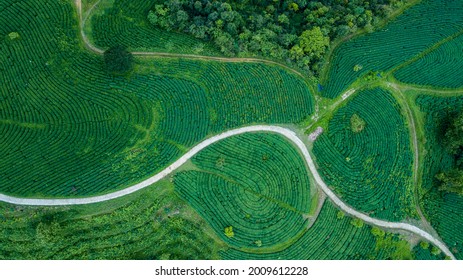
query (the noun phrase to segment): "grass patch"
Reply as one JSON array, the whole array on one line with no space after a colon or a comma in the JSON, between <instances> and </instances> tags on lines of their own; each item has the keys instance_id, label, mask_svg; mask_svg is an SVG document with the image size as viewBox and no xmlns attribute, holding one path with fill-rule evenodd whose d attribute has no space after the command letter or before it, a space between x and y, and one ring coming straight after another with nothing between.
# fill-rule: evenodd
<instances>
[{"instance_id":1,"label":"grass patch","mask_svg":"<svg viewBox=\"0 0 463 280\"><path fill-rule=\"evenodd\" d=\"M362 118L360 118L358 114L353 114L351 118L350 119L351 129L354 133L358 133L362 131L365 127L366 123Z\"/></svg>"},{"instance_id":2,"label":"grass patch","mask_svg":"<svg viewBox=\"0 0 463 280\"><path fill-rule=\"evenodd\" d=\"M13 206L5 203L0 204L1 217L0 224L2 229L0 233L0 259L215 259L219 258L219 251L227 247L212 231L210 227L195 213L193 209L180 199L174 191L171 183L165 180L138 192L122 198L95 204L67 207L31 207Z\"/></svg>"}]
</instances>

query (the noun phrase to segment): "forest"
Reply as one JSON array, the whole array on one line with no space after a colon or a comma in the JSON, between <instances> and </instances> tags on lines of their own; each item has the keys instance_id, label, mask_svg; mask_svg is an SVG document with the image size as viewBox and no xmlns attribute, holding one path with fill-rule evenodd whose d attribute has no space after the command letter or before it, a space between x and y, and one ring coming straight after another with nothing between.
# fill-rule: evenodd
<instances>
[{"instance_id":1,"label":"forest","mask_svg":"<svg viewBox=\"0 0 463 280\"><path fill-rule=\"evenodd\" d=\"M226 56L257 56L284 61L290 64L294 64L312 75L317 75L325 62L324 56L332 42L339 38L343 38L362 29L371 33L381 20L390 16L397 9L403 7L407 0L373 0L369 1L355 0L330 0L318 1L296 0L267 0L263 1L249 0L236 1L212 0L168 0L155 2L148 15L148 20L153 26L167 30L183 32L213 44Z\"/></svg>"}]
</instances>

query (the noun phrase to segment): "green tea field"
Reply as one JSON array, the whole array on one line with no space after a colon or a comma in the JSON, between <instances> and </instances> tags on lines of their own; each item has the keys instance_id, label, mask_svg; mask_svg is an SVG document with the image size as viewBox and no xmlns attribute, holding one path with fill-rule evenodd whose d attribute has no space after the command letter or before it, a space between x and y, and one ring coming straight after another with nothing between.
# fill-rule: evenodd
<instances>
[{"instance_id":1,"label":"green tea field","mask_svg":"<svg viewBox=\"0 0 463 280\"><path fill-rule=\"evenodd\" d=\"M149 260L438 260L463 258L463 11L463 0L379 1L248 1L68 0L52 1L30 0L4 0L0 2L0 260L122 259Z\"/></svg>"}]
</instances>

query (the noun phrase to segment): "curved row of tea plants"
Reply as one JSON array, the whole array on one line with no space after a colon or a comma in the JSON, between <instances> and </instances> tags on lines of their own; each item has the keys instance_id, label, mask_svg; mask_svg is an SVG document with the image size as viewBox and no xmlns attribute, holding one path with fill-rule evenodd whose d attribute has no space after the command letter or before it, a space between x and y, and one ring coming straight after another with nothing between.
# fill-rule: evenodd
<instances>
[{"instance_id":1,"label":"curved row of tea plants","mask_svg":"<svg viewBox=\"0 0 463 280\"><path fill-rule=\"evenodd\" d=\"M263 249L287 242L302 232L307 224L303 215L309 212L311 202L310 195L310 183L307 175L308 171L300 154L283 136L271 134L252 134L248 133L225 139L206 148L192 158L193 170L180 172L174 177L175 187L180 194L214 229L227 243L235 247L244 248L258 248ZM233 227L234 237L230 238L225 236L224 229L229 226Z\"/></svg>"},{"instance_id":2,"label":"curved row of tea plants","mask_svg":"<svg viewBox=\"0 0 463 280\"><path fill-rule=\"evenodd\" d=\"M463 35L461 35L443 44L433 51L427 54L415 62L405 67L398 70L394 73L395 77L402 82L436 87L453 88L463 87L463 61L462 53Z\"/></svg>"},{"instance_id":3,"label":"curved row of tea plants","mask_svg":"<svg viewBox=\"0 0 463 280\"><path fill-rule=\"evenodd\" d=\"M145 61L146 71L157 72L162 75L181 77L185 79L191 79L206 89L207 103L211 120L211 130L216 133L235 127L253 123L297 123L304 120L312 114L314 105L313 98L305 82L277 66L254 63L229 63L184 59L159 59L152 62Z\"/></svg>"},{"instance_id":4,"label":"curved row of tea plants","mask_svg":"<svg viewBox=\"0 0 463 280\"><path fill-rule=\"evenodd\" d=\"M346 216L335 208L328 200L323 207L321 212L314 225L291 245L276 252L266 253L267 252L252 253L241 251L237 249L231 248L220 253L223 259L296 259L300 260L311 259L335 259L333 260L343 259L432 259L433 255L425 252L413 253L411 250L411 245L399 235L385 233L381 230L377 229Z\"/></svg>"},{"instance_id":5,"label":"curved row of tea plants","mask_svg":"<svg viewBox=\"0 0 463 280\"><path fill-rule=\"evenodd\" d=\"M180 194L212 227L225 242L233 247L222 253L222 257L234 259L390 259L414 258L410 244L396 236L379 231L383 236L372 234L372 227L359 220L346 217L332 206L331 201L326 203L312 228L306 231L306 222L302 215L310 209L310 192L306 169L297 152L279 135L257 133L234 136L209 146L194 157L188 171L180 171L174 178L175 188ZM225 229L231 226L233 231L232 237L226 235ZM415 257L431 258L431 254L423 254Z\"/></svg>"},{"instance_id":6,"label":"curved row of tea plants","mask_svg":"<svg viewBox=\"0 0 463 280\"><path fill-rule=\"evenodd\" d=\"M77 22L72 3L52 3L31 0L18 2L7 0L0 4L0 58L2 62L0 76L3 82L0 86L0 130L4 137L0 144L0 192L27 197L79 197L114 191L147 177L182 155L187 149L211 133L251 123L291 123L298 122L310 115L313 109L313 98L302 80L278 67L254 64L220 64L216 62L206 63L201 61L185 63L180 59L137 60L136 70L128 77L113 76L104 71L102 58L83 51L78 39ZM147 72L154 65L159 65L157 73ZM193 73L204 73L193 77ZM15 32L20 37L10 35Z\"/></svg>"},{"instance_id":7,"label":"curved row of tea plants","mask_svg":"<svg viewBox=\"0 0 463 280\"><path fill-rule=\"evenodd\" d=\"M314 144L313 152L321 174L327 184L331 186L341 198L356 209L367 213L371 216L392 221L400 221L415 214L411 187L413 155L410 145L409 134L398 104L388 91L377 88L372 90L365 90L361 92L336 112L330 121L326 131L320 136Z\"/></svg>"},{"instance_id":8,"label":"curved row of tea plants","mask_svg":"<svg viewBox=\"0 0 463 280\"><path fill-rule=\"evenodd\" d=\"M424 0L409 9L381 29L369 34L355 38L340 45L333 53L322 82L324 86L323 95L330 98L338 97L353 82L370 71L386 71L413 58L442 40L457 33L462 31L463 21L461 15L463 11L463 3L459 0Z\"/></svg>"},{"instance_id":9,"label":"curved row of tea plants","mask_svg":"<svg viewBox=\"0 0 463 280\"><path fill-rule=\"evenodd\" d=\"M442 123L454 113L463 111L463 99L460 97L435 97L422 95L418 97L416 101L421 111L425 114L426 150L426 154L423 165L422 191L423 195L422 200L423 209L431 224L455 255L461 259L463 251L463 237L461 233L463 230L463 197L456 194L437 191L435 174L448 170L454 165L454 158L448 154L442 144Z\"/></svg>"}]
</instances>

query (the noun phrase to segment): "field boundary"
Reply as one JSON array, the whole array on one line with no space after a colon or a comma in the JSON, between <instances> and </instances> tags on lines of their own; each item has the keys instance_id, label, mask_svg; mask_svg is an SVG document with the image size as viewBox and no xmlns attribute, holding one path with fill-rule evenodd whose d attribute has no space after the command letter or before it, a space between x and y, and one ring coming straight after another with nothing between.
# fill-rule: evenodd
<instances>
[{"instance_id":1,"label":"field boundary","mask_svg":"<svg viewBox=\"0 0 463 280\"><path fill-rule=\"evenodd\" d=\"M404 95L397 85L393 83L386 82L387 90L391 91L393 94L396 93L395 97L399 104L403 107L404 113L405 118L407 119L413 152L414 156L413 173L413 186L414 184L413 192L414 196L415 208L422 222L424 227L429 230L434 230L429 222L424 215L420 205L419 192L420 187L421 187L419 182L421 173L420 172L421 160L422 156L420 152L417 133L416 122L414 115Z\"/></svg>"}]
</instances>

